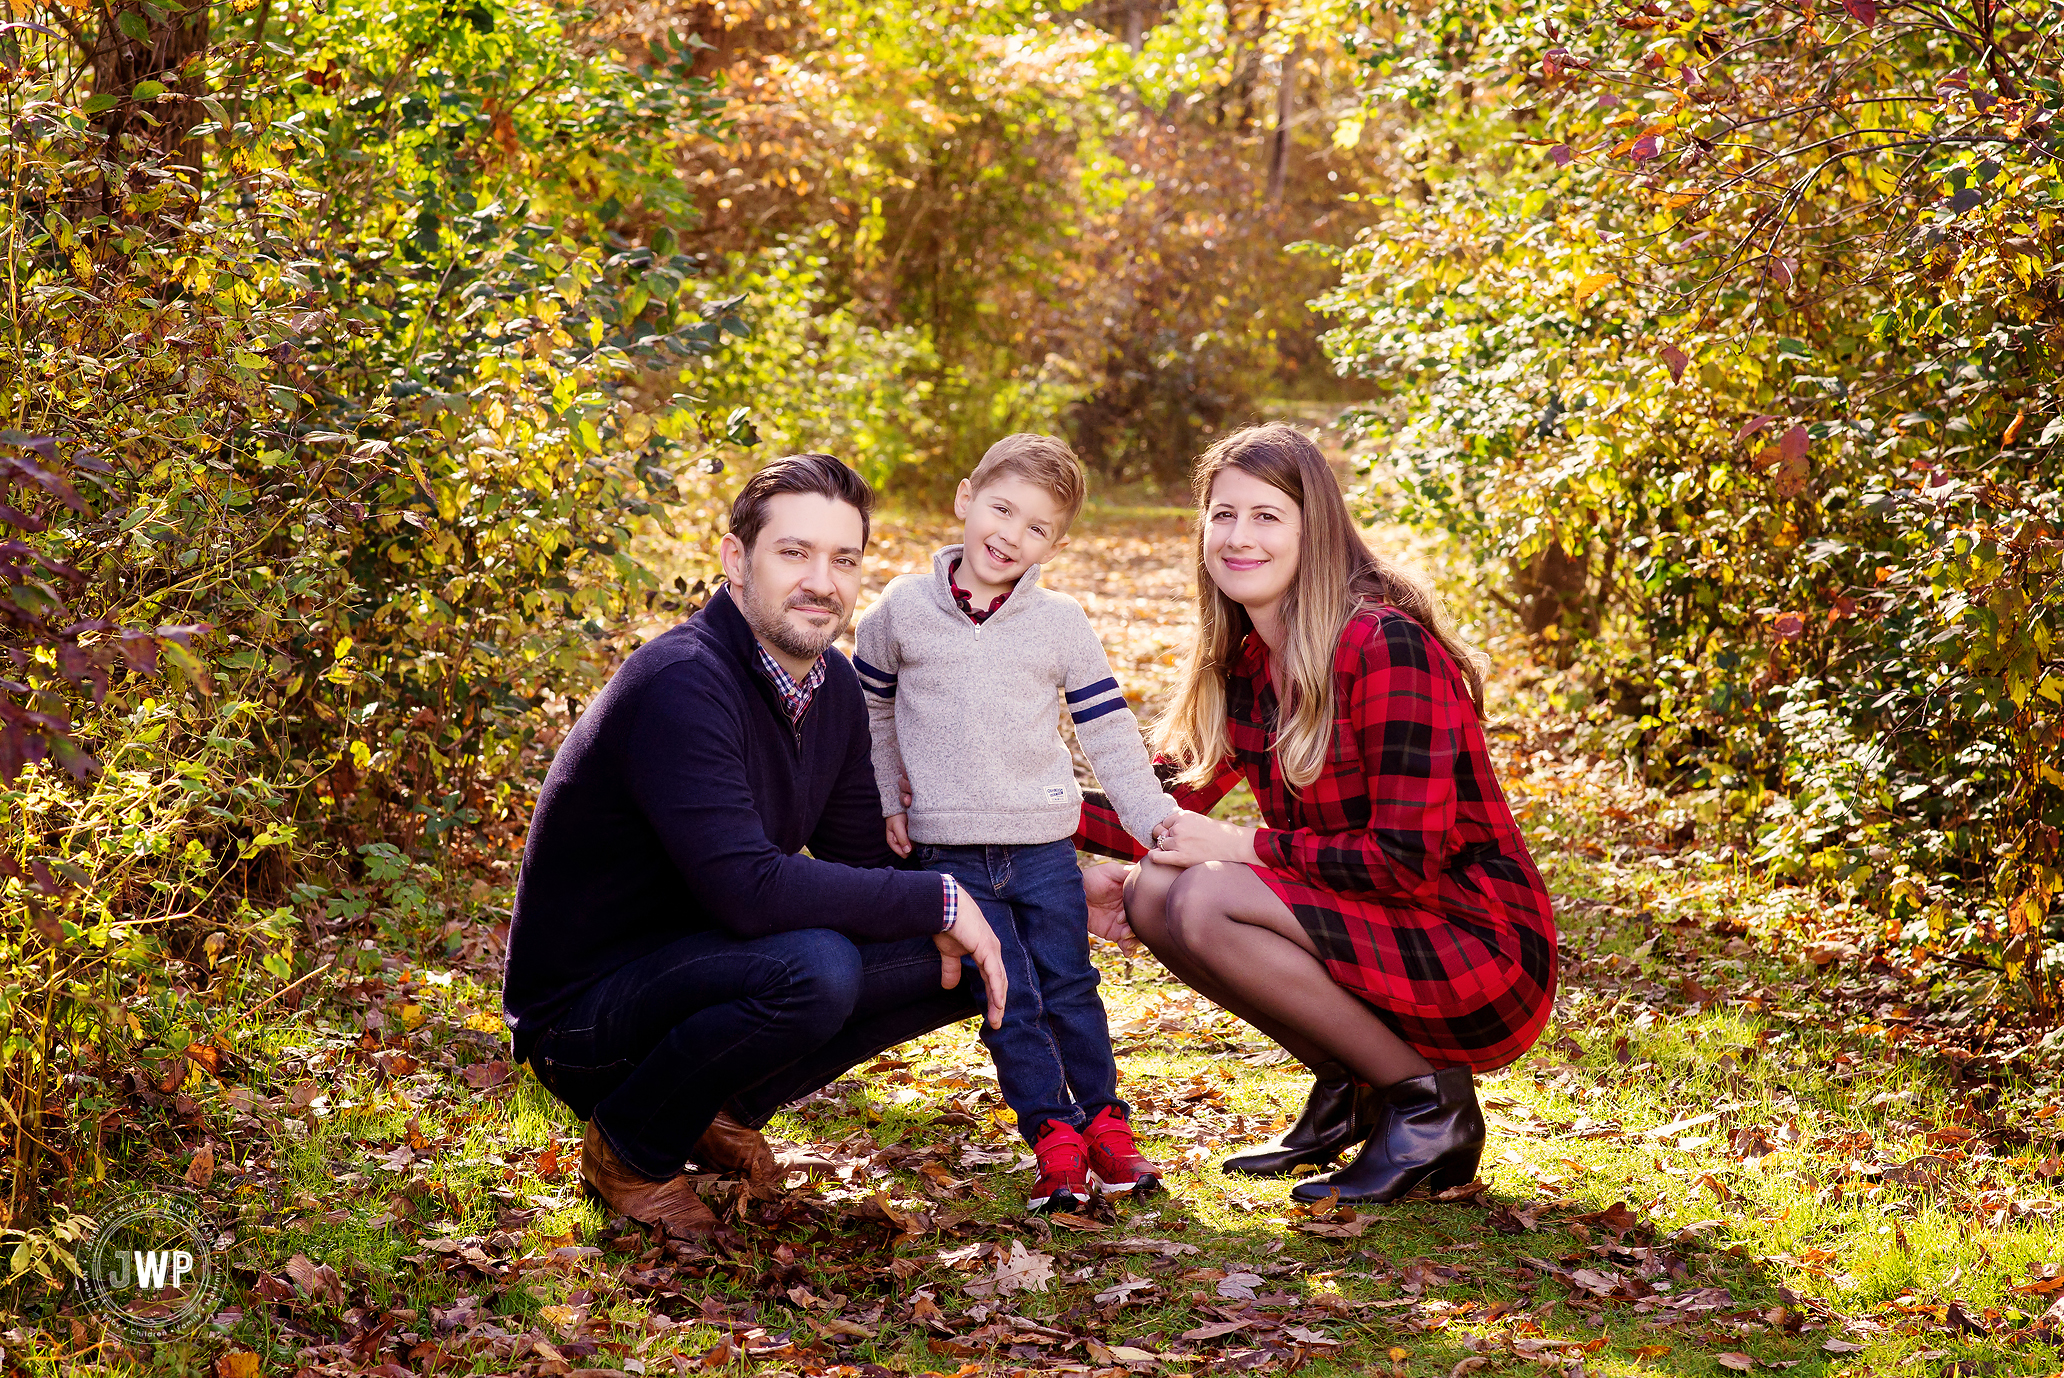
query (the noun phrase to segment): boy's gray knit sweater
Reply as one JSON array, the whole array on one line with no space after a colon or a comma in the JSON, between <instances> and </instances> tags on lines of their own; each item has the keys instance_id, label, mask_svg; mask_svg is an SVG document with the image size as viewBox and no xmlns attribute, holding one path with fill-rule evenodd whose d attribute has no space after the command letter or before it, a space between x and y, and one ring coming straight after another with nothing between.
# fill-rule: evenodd
<instances>
[{"instance_id":1,"label":"boy's gray knit sweater","mask_svg":"<svg viewBox=\"0 0 2064 1378\"><path fill-rule=\"evenodd\" d=\"M1070 597L1038 586L1039 567L1028 568L1002 606L978 626L955 604L947 573L963 548L955 544L936 553L931 572L900 575L858 622L855 666L867 695L875 765L885 816L903 812L898 779L906 770L913 796L906 827L912 841L940 845L1047 843L1069 837L1077 830L1081 796L1058 724L1064 701L1088 760L1130 834L1147 845L1153 826L1178 807L1155 777L1135 720L1084 610Z\"/></svg>"}]
</instances>

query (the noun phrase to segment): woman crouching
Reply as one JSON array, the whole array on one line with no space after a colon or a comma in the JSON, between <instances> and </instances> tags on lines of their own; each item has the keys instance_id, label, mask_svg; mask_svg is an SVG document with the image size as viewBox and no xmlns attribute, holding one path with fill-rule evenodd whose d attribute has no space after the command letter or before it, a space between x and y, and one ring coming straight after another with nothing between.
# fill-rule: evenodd
<instances>
[{"instance_id":1,"label":"woman crouching","mask_svg":"<svg viewBox=\"0 0 2064 1378\"><path fill-rule=\"evenodd\" d=\"M1294 1186L1299 1201L1392 1202L1423 1182L1436 1191L1473 1180L1486 1132L1471 1074L1507 1066L1534 1044L1552 1011L1557 944L1549 897L1491 770L1481 724L1482 667L1450 628L1436 597L1367 549L1319 448L1290 426L1264 425L1233 433L1199 460L1198 631L1178 697L1156 727L1160 762L1184 808L1156 833L1157 846L1135 866L1098 865L1084 872L1095 932L1122 940L1136 935L1185 983L1265 1033L1311 1069L1315 1082L1299 1118L1275 1143L1228 1158L1225 1172L1286 1177L1303 1165L1325 1166L1359 1143L1352 1162ZM1114 817L1092 798L1077 845L1109 855L1139 856ZM1246 828L1205 816L1242 778L1251 786L1266 826Z\"/></svg>"}]
</instances>

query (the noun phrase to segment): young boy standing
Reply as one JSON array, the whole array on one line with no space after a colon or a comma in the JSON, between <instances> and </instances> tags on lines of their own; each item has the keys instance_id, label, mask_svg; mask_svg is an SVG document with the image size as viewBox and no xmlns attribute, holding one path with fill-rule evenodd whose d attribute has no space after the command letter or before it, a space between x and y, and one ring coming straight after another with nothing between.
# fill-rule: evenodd
<instances>
[{"instance_id":1,"label":"young boy standing","mask_svg":"<svg viewBox=\"0 0 2064 1378\"><path fill-rule=\"evenodd\" d=\"M996 1065L1000 1089L1038 1159L1039 1177L1027 1203L1030 1211L1065 1210L1088 1200L1092 1172L1106 1194L1158 1187L1160 1170L1138 1153L1116 1085L1115 1060L1088 946L1086 906L1072 842L1082 800L1058 721L1064 703L1085 753L1128 832L1149 846L1153 828L1178 807L1161 788L1100 642L1078 602L1038 585L1039 566L1061 547L1086 494L1082 469L1064 441L1019 433L995 443L955 495L964 541L936 552L931 572L899 576L859 622L854 665L867 692L875 764L891 848L953 878L983 906L1001 943L1009 986L1001 1028L980 1031ZM907 777L911 798L907 816L900 784Z\"/></svg>"}]
</instances>

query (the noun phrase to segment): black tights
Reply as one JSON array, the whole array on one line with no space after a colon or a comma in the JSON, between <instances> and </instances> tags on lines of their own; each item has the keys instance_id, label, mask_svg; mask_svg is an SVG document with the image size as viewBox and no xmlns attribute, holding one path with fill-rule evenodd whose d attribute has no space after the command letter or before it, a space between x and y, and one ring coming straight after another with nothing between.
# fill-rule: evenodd
<instances>
[{"instance_id":1,"label":"black tights","mask_svg":"<svg viewBox=\"0 0 2064 1378\"><path fill-rule=\"evenodd\" d=\"M1216 861L1178 870L1146 860L1137 866L1125 886L1125 912L1131 928L1173 973L1198 992L1262 1031L1310 1068L1337 1061L1362 1081L1380 1087L1432 1072L1435 1067L1387 1026L1367 1004L1335 983L1300 924L1282 900L1246 865Z\"/></svg>"}]
</instances>

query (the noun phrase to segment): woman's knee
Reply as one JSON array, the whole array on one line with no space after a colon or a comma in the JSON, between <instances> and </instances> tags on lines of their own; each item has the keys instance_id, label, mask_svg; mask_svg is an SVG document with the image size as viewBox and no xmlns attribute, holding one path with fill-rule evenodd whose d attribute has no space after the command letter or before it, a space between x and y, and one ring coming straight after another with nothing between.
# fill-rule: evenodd
<instances>
[{"instance_id":1,"label":"woman's knee","mask_svg":"<svg viewBox=\"0 0 2064 1378\"><path fill-rule=\"evenodd\" d=\"M1134 868L1125 885L1124 898L1126 918L1136 933L1151 946L1165 933L1166 898L1171 886L1183 873L1178 869L1150 861L1143 861Z\"/></svg>"},{"instance_id":2,"label":"woman's knee","mask_svg":"<svg viewBox=\"0 0 2064 1378\"><path fill-rule=\"evenodd\" d=\"M1184 869L1168 883L1163 906L1165 926L1173 940L1195 950L1204 945L1203 936L1210 927L1227 921L1227 879L1231 863L1207 862Z\"/></svg>"}]
</instances>

